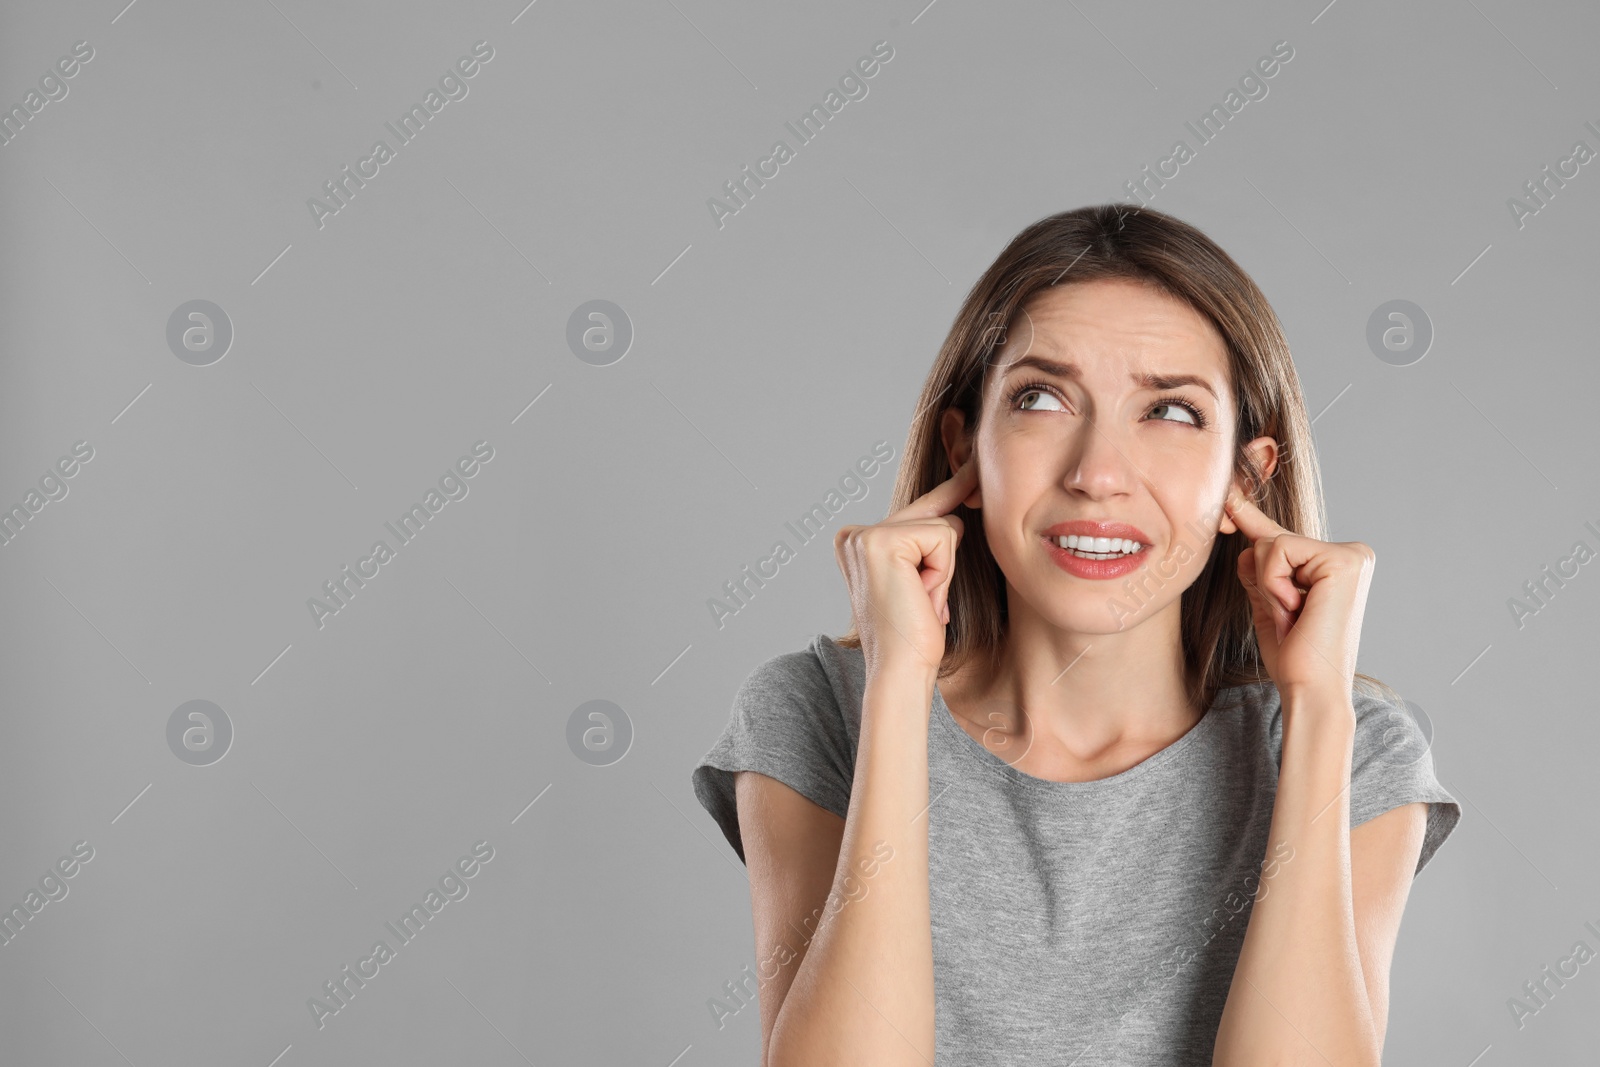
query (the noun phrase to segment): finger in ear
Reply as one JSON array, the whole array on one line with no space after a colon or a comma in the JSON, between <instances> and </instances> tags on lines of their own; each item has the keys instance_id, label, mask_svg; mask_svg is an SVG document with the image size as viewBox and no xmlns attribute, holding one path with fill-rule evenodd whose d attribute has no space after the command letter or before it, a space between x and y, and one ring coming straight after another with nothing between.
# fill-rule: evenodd
<instances>
[{"instance_id":1,"label":"finger in ear","mask_svg":"<svg viewBox=\"0 0 1600 1067\"><path fill-rule=\"evenodd\" d=\"M1229 513L1228 508L1228 503L1239 498L1238 486L1234 484L1227 489L1223 506L1219 510L1220 514L1219 523L1219 533L1226 535L1236 533L1239 529Z\"/></svg>"}]
</instances>

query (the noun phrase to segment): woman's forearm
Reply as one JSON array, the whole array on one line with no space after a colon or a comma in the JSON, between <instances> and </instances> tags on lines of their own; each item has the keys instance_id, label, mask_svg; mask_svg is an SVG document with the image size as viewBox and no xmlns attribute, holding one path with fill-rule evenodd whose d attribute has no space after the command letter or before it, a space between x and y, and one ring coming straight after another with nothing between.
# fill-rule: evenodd
<instances>
[{"instance_id":1,"label":"woman's forearm","mask_svg":"<svg viewBox=\"0 0 1600 1067\"><path fill-rule=\"evenodd\" d=\"M1354 930L1349 847L1349 792L1355 716L1349 699L1320 694L1284 696L1282 757L1274 811L1269 830L1269 851L1286 843L1293 847L1292 859L1264 879L1251 915L1217 1035L1213 1062L1220 1067L1256 1067L1267 1064L1312 1064L1351 1067L1378 1066L1380 1052Z\"/></svg>"},{"instance_id":2,"label":"woman's forearm","mask_svg":"<svg viewBox=\"0 0 1600 1067\"><path fill-rule=\"evenodd\" d=\"M934 1054L934 994L928 870L928 728L934 681L932 670L907 668L869 676L863 698L860 738L834 889L844 903L826 913L803 958L772 1029L769 1067L811 1067L818 1064L853 1063L902 1067L930 1067ZM859 883L869 864L874 871L863 892L853 899L840 887L848 877Z\"/></svg>"}]
</instances>

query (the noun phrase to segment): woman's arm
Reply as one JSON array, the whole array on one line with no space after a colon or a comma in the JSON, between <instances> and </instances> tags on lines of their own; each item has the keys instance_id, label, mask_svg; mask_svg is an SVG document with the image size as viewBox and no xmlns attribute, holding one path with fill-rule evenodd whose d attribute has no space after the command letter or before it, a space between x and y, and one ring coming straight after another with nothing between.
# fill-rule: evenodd
<instances>
[{"instance_id":1,"label":"woman's arm","mask_svg":"<svg viewBox=\"0 0 1600 1067\"><path fill-rule=\"evenodd\" d=\"M934 993L928 869L928 731L935 672L918 667L868 675L853 782L834 886L821 924L799 964L772 1028L767 1067L804 1067L840 1063L881 1065L885 1067L929 1067L934 1056ZM840 889L847 877L865 890Z\"/></svg>"},{"instance_id":2,"label":"woman's arm","mask_svg":"<svg viewBox=\"0 0 1600 1067\"><path fill-rule=\"evenodd\" d=\"M1320 691L1303 695L1290 691L1282 705L1282 757L1274 811L1269 830L1269 854L1286 842L1294 851L1263 883L1252 912L1214 1046L1213 1063L1221 1067L1305 1064L1357 1067L1380 1064L1382 1039L1363 970L1353 905L1349 820L1349 789L1356 713L1348 697L1342 703Z\"/></svg>"},{"instance_id":3,"label":"woman's arm","mask_svg":"<svg viewBox=\"0 0 1600 1067\"><path fill-rule=\"evenodd\" d=\"M1389 974L1402 917L1419 860L1426 831L1429 803L1411 802L1370 819L1350 832L1352 900L1357 941L1378 1041L1382 1047L1387 1024L1389 1001Z\"/></svg>"},{"instance_id":4,"label":"woman's arm","mask_svg":"<svg viewBox=\"0 0 1600 1067\"><path fill-rule=\"evenodd\" d=\"M847 583L867 670L851 793L829 906L778 1012L772 1031L769 1067L863 1064L887 1067L931 1067L934 1053L934 991L928 857L928 731L934 685L946 648L949 588L964 522L951 512L977 489L977 463L969 461L946 481L873 526L842 526L834 538L835 554ZM871 881L858 893L849 881L871 872Z\"/></svg>"},{"instance_id":5,"label":"woman's arm","mask_svg":"<svg viewBox=\"0 0 1600 1067\"><path fill-rule=\"evenodd\" d=\"M1376 553L1362 542L1330 543L1290 532L1267 516L1236 488L1225 503L1230 522L1252 542L1238 558L1238 574L1251 602L1258 649L1280 695L1282 740L1278 787L1268 842L1273 855L1285 844L1294 850L1257 897L1218 1030L1212 1061L1220 1067L1302 1064L1359 1067L1379 1064L1387 1011L1387 971L1405 897L1421 850L1417 806L1380 816L1362 830L1358 854L1349 829L1349 800L1356 721L1352 692L1359 632Z\"/></svg>"},{"instance_id":6,"label":"woman's arm","mask_svg":"<svg viewBox=\"0 0 1600 1067\"><path fill-rule=\"evenodd\" d=\"M836 872L846 821L783 782L756 771L745 770L735 773L736 802L751 895L761 1039L760 1067L769 1067L773 1025L827 904Z\"/></svg>"}]
</instances>

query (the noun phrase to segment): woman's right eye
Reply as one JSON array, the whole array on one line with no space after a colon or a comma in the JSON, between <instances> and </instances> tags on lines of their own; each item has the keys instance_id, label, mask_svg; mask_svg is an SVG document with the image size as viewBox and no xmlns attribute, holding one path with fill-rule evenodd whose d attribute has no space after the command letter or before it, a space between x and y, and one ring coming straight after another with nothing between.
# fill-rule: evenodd
<instances>
[{"instance_id":1,"label":"woman's right eye","mask_svg":"<svg viewBox=\"0 0 1600 1067\"><path fill-rule=\"evenodd\" d=\"M1023 410L1065 410L1054 395L1044 390L1038 389L1029 389L1018 395L1017 406ZM1056 406L1053 408L1041 408L1034 405L1039 401L1046 401Z\"/></svg>"}]
</instances>

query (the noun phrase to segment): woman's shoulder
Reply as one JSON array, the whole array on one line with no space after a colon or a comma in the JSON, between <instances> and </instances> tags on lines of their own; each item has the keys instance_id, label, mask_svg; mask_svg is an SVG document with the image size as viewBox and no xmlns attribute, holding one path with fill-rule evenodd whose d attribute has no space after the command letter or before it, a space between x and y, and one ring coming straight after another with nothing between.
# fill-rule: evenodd
<instances>
[{"instance_id":1,"label":"woman's shoulder","mask_svg":"<svg viewBox=\"0 0 1600 1067\"><path fill-rule=\"evenodd\" d=\"M865 661L861 648L843 645L827 634L817 632L801 647L772 655L757 665L743 680L736 699L741 704L753 702L765 705L804 706L805 710L830 715L858 725L865 680Z\"/></svg>"},{"instance_id":2,"label":"woman's shoulder","mask_svg":"<svg viewBox=\"0 0 1600 1067\"><path fill-rule=\"evenodd\" d=\"M1224 685L1217 692L1208 713L1222 719L1237 721L1240 725L1274 734L1279 733L1281 721L1281 706L1276 685L1269 681Z\"/></svg>"},{"instance_id":3,"label":"woman's shoulder","mask_svg":"<svg viewBox=\"0 0 1600 1067\"><path fill-rule=\"evenodd\" d=\"M826 678L833 674L841 672L853 673L856 669L865 668L861 648L842 645L835 638L823 633L816 633L807 640L804 645L774 654L759 663L747 676L746 681L787 680L801 681Z\"/></svg>"},{"instance_id":4,"label":"woman's shoulder","mask_svg":"<svg viewBox=\"0 0 1600 1067\"><path fill-rule=\"evenodd\" d=\"M1415 706L1391 693L1378 692L1356 685L1350 690L1350 706L1354 714L1354 764L1358 768L1378 750L1390 761L1418 759L1430 746L1432 738L1431 725ZM1283 711L1280 693L1271 680L1225 687L1219 691L1209 714L1231 724L1235 731L1264 741L1275 760L1281 759L1283 735Z\"/></svg>"},{"instance_id":5,"label":"woman's shoulder","mask_svg":"<svg viewBox=\"0 0 1600 1067\"><path fill-rule=\"evenodd\" d=\"M756 665L737 688L730 717L720 737L692 771L692 785L699 801L714 817L740 858L744 858L734 779L739 771L755 771L785 784L823 808L843 818L847 814L859 728L860 695L864 660L859 650L840 645L827 635L816 634L802 647L779 652Z\"/></svg>"}]
</instances>

